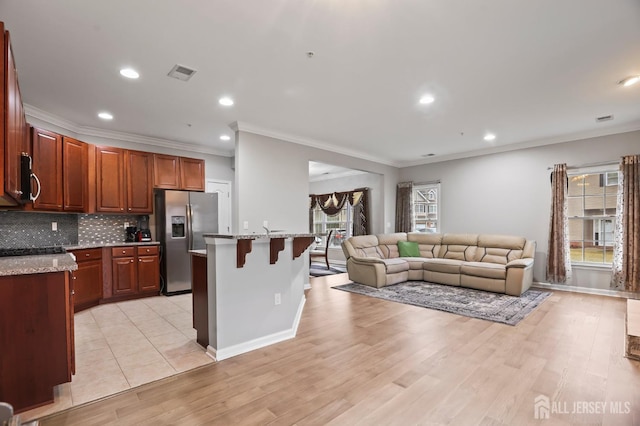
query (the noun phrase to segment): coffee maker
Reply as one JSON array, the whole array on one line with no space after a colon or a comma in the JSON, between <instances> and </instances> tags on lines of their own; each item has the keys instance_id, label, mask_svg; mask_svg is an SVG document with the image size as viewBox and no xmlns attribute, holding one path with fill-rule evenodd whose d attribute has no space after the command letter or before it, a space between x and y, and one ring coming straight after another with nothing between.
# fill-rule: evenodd
<instances>
[{"instance_id":1,"label":"coffee maker","mask_svg":"<svg viewBox=\"0 0 640 426\"><path fill-rule=\"evenodd\" d=\"M125 242L133 242L137 241L137 227L133 226L128 226L130 227L126 227L126 235Z\"/></svg>"}]
</instances>

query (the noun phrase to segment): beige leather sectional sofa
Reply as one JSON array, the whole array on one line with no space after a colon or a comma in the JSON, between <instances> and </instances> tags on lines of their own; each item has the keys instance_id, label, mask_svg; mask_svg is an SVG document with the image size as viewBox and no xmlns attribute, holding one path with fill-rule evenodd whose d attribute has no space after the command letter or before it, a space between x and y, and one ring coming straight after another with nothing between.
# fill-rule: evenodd
<instances>
[{"instance_id":1,"label":"beige leather sectional sofa","mask_svg":"<svg viewBox=\"0 0 640 426\"><path fill-rule=\"evenodd\" d=\"M531 287L533 276L533 266L536 243L523 237L486 234L436 234L414 233L394 233L351 237L343 243L342 247L347 259L347 269L350 280L378 288L410 280L421 280L435 283L466 287L518 296ZM412 241L418 244L420 257L399 257L398 241Z\"/></svg>"}]
</instances>

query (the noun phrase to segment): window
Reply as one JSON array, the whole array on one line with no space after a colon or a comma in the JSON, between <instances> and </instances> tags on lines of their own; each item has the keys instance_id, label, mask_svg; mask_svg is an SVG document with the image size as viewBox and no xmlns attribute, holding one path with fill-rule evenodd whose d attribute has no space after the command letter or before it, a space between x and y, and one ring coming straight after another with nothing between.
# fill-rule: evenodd
<instances>
[{"instance_id":1,"label":"window","mask_svg":"<svg viewBox=\"0 0 640 426\"><path fill-rule=\"evenodd\" d=\"M422 232L435 233L440 232L439 213L439 207L440 183L434 183L432 184L414 185L412 196L413 208L413 231L418 232Z\"/></svg>"},{"instance_id":2,"label":"window","mask_svg":"<svg viewBox=\"0 0 640 426\"><path fill-rule=\"evenodd\" d=\"M600 172L586 173L568 173L569 182L568 189L568 213L570 248L572 263L611 264L613 255L613 237L615 225L617 194L618 172L613 170L604 170ZM617 166L612 164L611 169Z\"/></svg>"},{"instance_id":3,"label":"window","mask_svg":"<svg viewBox=\"0 0 640 426\"><path fill-rule=\"evenodd\" d=\"M336 216L327 216L317 205L314 210L313 217L314 233L326 234L333 229L332 239L329 243L331 247L340 247L342 242L346 239L352 236L353 222L353 208L347 201L341 211Z\"/></svg>"}]
</instances>

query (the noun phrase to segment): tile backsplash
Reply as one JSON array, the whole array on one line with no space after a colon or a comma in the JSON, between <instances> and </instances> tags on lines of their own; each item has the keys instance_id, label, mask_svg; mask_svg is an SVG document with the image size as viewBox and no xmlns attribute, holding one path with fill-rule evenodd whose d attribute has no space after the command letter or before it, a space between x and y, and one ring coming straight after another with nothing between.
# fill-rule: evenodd
<instances>
[{"instance_id":1,"label":"tile backsplash","mask_svg":"<svg viewBox=\"0 0 640 426\"><path fill-rule=\"evenodd\" d=\"M58 214L5 211L0 213L0 248L23 248L57 246L66 245L73 245L78 243L78 216L74 214ZM57 231L52 230L52 223L56 223Z\"/></svg>"},{"instance_id":2,"label":"tile backsplash","mask_svg":"<svg viewBox=\"0 0 640 426\"><path fill-rule=\"evenodd\" d=\"M68 214L0 211L0 248L24 248L84 244L101 244L125 242L125 231L124 226L127 221L132 226L136 226L140 216L132 215L82 214ZM56 223L57 231L52 230L52 222Z\"/></svg>"}]
</instances>

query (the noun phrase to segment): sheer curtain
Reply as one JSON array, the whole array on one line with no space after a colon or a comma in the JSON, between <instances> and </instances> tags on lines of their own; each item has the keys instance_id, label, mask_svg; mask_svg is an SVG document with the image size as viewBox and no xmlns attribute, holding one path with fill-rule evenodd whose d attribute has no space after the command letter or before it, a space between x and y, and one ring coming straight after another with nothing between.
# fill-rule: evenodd
<instances>
[{"instance_id":1,"label":"sheer curtain","mask_svg":"<svg viewBox=\"0 0 640 426\"><path fill-rule=\"evenodd\" d=\"M412 202L413 182L402 182L397 185L396 202L395 232L411 232L413 227L412 222Z\"/></svg>"},{"instance_id":2,"label":"sheer curtain","mask_svg":"<svg viewBox=\"0 0 640 426\"><path fill-rule=\"evenodd\" d=\"M556 164L551 175L552 194L551 201L551 208L546 278L549 283L566 283L571 275L570 248L568 234L567 201L567 189L568 185L567 168L566 164Z\"/></svg>"},{"instance_id":3,"label":"sheer curtain","mask_svg":"<svg viewBox=\"0 0 640 426\"><path fill-rule=\"evenodd\" d=\"M640 158L640 154L621 157L618 187L614 247L613 268L612 287L617 289L636 292L640 291Z\"/></svg>"}]
</instances>

